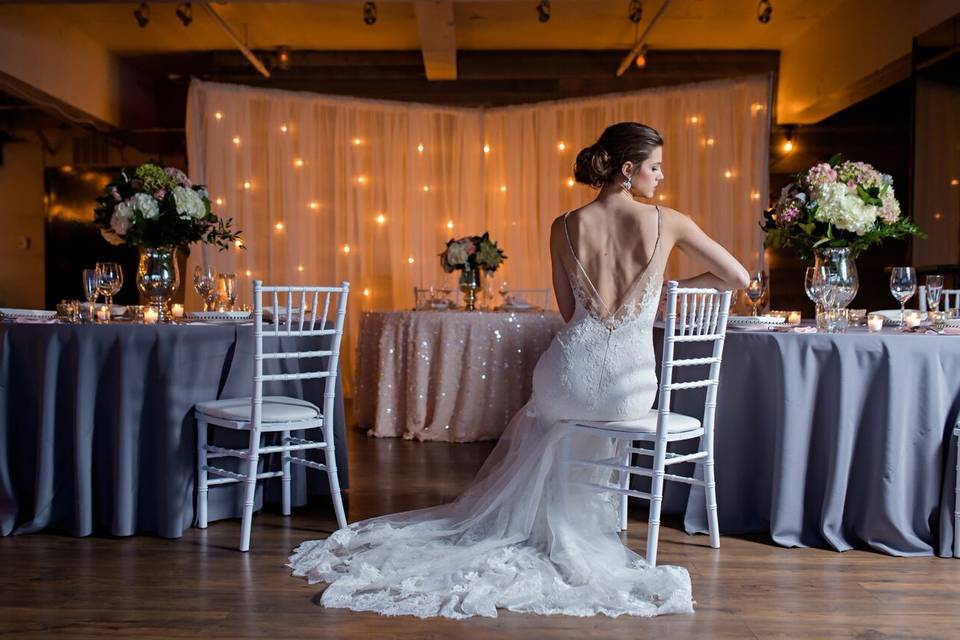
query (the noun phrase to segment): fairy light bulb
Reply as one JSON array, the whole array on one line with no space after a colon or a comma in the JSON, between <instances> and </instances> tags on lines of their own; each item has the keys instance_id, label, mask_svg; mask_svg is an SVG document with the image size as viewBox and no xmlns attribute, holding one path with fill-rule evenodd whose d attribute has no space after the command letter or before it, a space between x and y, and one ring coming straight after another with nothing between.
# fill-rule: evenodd
<instances>
[{"instance_id":1,"label":"fairy light bulb","mask_svg":"<svg viewBox=\"0 0 960 640\"><path fill-rule=\"evenodd\" d=\"M750 195L751 200L759 200L761 194L757 191L752 191Z\"/></svg>"},{"instance_id":2,"label":"fairy light bulb","mask_svg":"<svg viewBox=\"0 0 960 640\"><path fill-rule=\"evenodd\" d=\"M417 150L419 153L423 153L424 149L424 145L422 144L418 144L417 149Z\"/></svg>"},{"instance_id":3,"label":"fairy light bulb","mask_svg":"<svg viewBox=\"0 0 960 640\"><path fill-rule=\"evenodd\" d=\"M698 116L694 115L689 118L689 122L692 124L698 124L700 120Z\"/></svg>"},{"instance_id":4,"label":"fairy light bulb","mask_svg":"<svg viewBox=\"0 0 960 640\"><path fill-rule=\"evenodd\" d=\"M484 144L482 148L484 154L489 154L491 150L491 148L488 144Z\"/></svg>"},{"instance_id":5,"label":"fairy light bulb","mask_svg":"<svg viewBox=\"0 0 960 640\"><path fill-rule=\"evenodd\" d=\"M223 116L222 112L217 111L214 115L216 120L222 120Z\"/></svg>"},{"instance_id":6,"label":"fairy light bulb","mask_svg":"<svg viewBox=\"0 0 960 640\"><path fill-rule=\"evenodd\" d=\"M252 271L250 270L246 270L245 273L246 276L249 277L252 275Z\"/></svg>"},{"instance_id":7,"label":"fairy light bulb","mask_svg":"<svg viewBox=\"0 0 960 640\"><path fill-rule=\"evenodd\" d=\"M725 170L724 176L727 180L728 179L732 178L733 174L732 171L728 170L726 172Z\"/></svg>"},{"instance_id":8,"label":"fairy light bulb","mask_svg":"<svg viewBox=\"0 0 960 640\"><path fill-rule=\"evenodd\" d=\"M232 140L235 145L239 146L241 140L239 136L234 136Z\"/></svg>"},{"instance_id":9,"label":"fairy light bulb","mask_svg":"<svg viewBox=\"0 0 960 640\"><path fill-rule=\"evenodd\" d=\"M562 141L560 141L557 146L558 150L560 151L564 151L566 148L566 144Z\"/></svg>"},{"instance_id":10,"label":"fairy light bulb","mask_svg":"<svg viewBox=\"0 0 960 640\"><path fill-rule=\"evenodd\" d=\"M572 188L575 184L575 179L573 178L568 178L566 181L567 186Z\"/></svg>"},{"instance_id":11,"label":"fairy light bulb","mask_svg":"<svg viewBox=\"0 0 960 640\"><path fill-rule=\"evenodd\" d=\"M216 204L219 206L222 206L224 201L223 200L223 199L218 197L216 200Z\"/></svg>"},{"instance_id":12,"label":"fairy light bulb","mask_svg":"<svg viewBox=\"0 0 960 640\"><path fill-rule=\"evenodd\" d=\"M319 209L319 203L315 201L311 201L309 204L310 209L315 210Z\"/></svg>"},{"instance_id":13,"label":"fairy light bulb","mask_svg":"<svg viewBox=\"0 0 960 640\"><path fill-rule=\"evenodd\" d=\"M447 229L453 230L452 229L454 228L454 224L452 220L449 220L446 225Z\"/></svg>"},{"instance_id":14,"label":"fairy light bulb","mask_svg":"<svg viewBox=\"0 0 960 640\"><path fill-rule=\"evenodd\" d=\"M285 123L280 126L280 130L283 134L284 133L288 132L288 127Z\"/></svg>"},{"instance_id":15,"label":"fairy light bulb","mask_svg":"<svg viewBox=\"0 0 960 640\"><path fill-rule=\"evenodd\" d=\"M377 215L376 220L378 224L382 225L386 222L386 218L382 213Z\"/></svg>"},{"instance_id":16,"label":"fairy light bulb","mask_svg":"<svg viewBox=\"0 0 960 640\"><path fill-rule=\"evenodd\" d=\"M298 271L301 272L305 271L304 270L304 267L301 265L298 266Z\"/></svg>"},{"instance_id":17,"label":"fairy light bulb","mask_svg":"<svg viewBox=\"0 0 960 640\"><path fill-rule=\"evenodd\" d=\"M368 297L370 296L370 292L371 293L369 288L364 288L362 292L363 296Z\"/></svg>"},{"instance_id":18,"label":"fairy light bulb","mask_svg":"<svg viewBox=\"0 0 960 640\"><path fill-rule=\"evenodd\" d=\"M243 186L243 187L245 190L249 190L251 187L252 186L250 181L244 181Z\"/></svg>"},{"instance_id":19,"label":"fairy light bulb","mask_svg":"<svg viewBox=\"0 0 960 640\"><path fill-rule=\"evenodd\" d=\"M356 181L356 182L361 185L365 185L367 182L367 177L363 175L357 176Z\"/></svg>"},{"instance_id":20,"label":"fairy light bulb","mask_svg":"<svg viewBox=\"0 0 960 640\"><path fill-rule=\"evenodd\" d=\"M414 264L415 260L412 256L407 259L408 264Z\"/></svg>"},{"instance_id":21,"label":"fairy light bulb","mask_svg":"<svg viewBox=\"0 0 960 640\"><path fill-rule=\"evenodd\" d=\"M502 192L506 192L507 190L507 186L505 185L501 185L500 187L500 191Z\"/></svg>"},{"instance_id":22,"label":"fairy light bulb","mask_svg":"<svg viewBox=\"0 0 960 640\"><path fill-rule=\"evenodd\" d=\"M294 166L298 168L300 168L304 166L304 161L302 158L298 158L294 160Z\"/></svg>"},{"instance_id":23,"label":"fairy light bulb","mask_svg":"<svg viewBox=\"0 0 960 640\"><path fill-rule=\"evenodd\" d=\"M352 142L354 146L359 146L361 143L362 142L360 138L358 137L354 137L352 141Z\"/></svg>"},{"instance_id":24,"label":"fairy light bulb","mask_svg":"<svg viewBox=\"0 0 960 640\"><path fill-rule=\"evenodd\" d=\"M351 252L351 248L349 244L344 244L342 249L345 254L349 254Z\"/></svg>"},{"instance_id":25,"label":"fairy light bulb","mask_svg":"<svg viewBox=\"0 0 960 640\"><path fill-rule=\"evenodd\" d=\"M712 138L707 138L705 142L707 146L712 146L716 143L715 142L714 138L710 137Z\"/></svg>"},{"instance_id":26,"label":"fairy light bulb","mask_svg":"<svg viewBox=\"0 0 960 640\"><path fill-rule=\"evenodd\" d=\"M422 188L423 192L428 192L430 191L430 187L428 185L424 185Z\"/></svg>"},{"instance_id":27,"label":"fairy light bulb","mask_svg":"<svg viewBox=\"0 0 960 640\"><path fill-rule=\"evenodd\" d=\"M283 222L277 222L275 225L275 229L278 231L282 231L284 229L284 225Z\"/></svg>"}]
</instances>

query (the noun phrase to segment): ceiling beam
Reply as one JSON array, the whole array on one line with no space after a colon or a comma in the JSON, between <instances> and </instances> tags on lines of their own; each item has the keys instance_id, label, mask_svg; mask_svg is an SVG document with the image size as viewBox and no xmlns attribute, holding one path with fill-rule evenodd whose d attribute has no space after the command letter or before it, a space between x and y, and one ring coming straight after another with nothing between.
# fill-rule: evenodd
<instances>
[{"instance_id":1,"label":"ceiling beam","mask_svg":"<svg viewBox=\"0 0 960 640\"><path fill-rule=\"evenodd\" d=\"M425 71L427 80L457 80L457 56L453 0L427 0L414 2L415 12Z\"/></svg>"},{"instance_id":2,"label":"ceiling beam","mask_svg":"<svg viewBox=\"0 0 960 640\"><path fill-rule=\"evenodd\" d=\"M260 74L266 78L270 78L270 73L263 64L230 27L227 23L211 5L209 2L201 2L200 4L221 28L225 32L228 37Z\"/></svg>"}]
</instances>

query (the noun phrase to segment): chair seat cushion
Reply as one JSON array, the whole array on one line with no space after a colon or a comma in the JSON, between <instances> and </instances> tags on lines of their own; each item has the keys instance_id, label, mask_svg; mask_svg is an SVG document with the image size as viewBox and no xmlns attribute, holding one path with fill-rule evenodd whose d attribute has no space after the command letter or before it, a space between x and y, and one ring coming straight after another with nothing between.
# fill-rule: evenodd
<instances>
[{"instance_id":1,"label":"chair seat cushion","mask_svg":"<svg viewBox=\"0 0 960 640\"><path fill-rule=\"evenodd\" d=\"M651 409L646 416L638 419L619 421L586 421L576 420L575 424L586 426L591 426L611 430L617 430L627 432L656 433L658 414L657 410ZM701 423L698 419L678 413L669 413L667 423L668 433L680 433L700 428Z\"/></svg>"},{"instance_id":2,"label":"chair seat cushion","mask_svg":"<svg viewBox=\"0 0 960 640\"><path fill-rule=\"evenodd\" d=\"M316 419L321 416L321 410L315 405L302 399L280 396L264 396L262 400L262 422L289 422ZM223 419L250 422L251 418L251 397L244 397L196 403L195 407L197 412L202 414Z\"/></svg>"}]
</instances>

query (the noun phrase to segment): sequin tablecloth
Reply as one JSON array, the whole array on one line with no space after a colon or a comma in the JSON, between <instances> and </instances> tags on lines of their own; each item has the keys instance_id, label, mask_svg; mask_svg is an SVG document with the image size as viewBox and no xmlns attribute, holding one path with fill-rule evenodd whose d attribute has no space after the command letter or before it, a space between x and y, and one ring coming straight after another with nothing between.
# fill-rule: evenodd
<instances>
[{"instance_id":1,"label":"sequin tablecloth","mask_svg":"<svg viewBox=\"0 0 960 640\"><path fill-rule=\"evenodd\" d=\"M363 313L360 323L358 382L356 400L359 426L375 436L438 441L459 442L498 439L515 412L525 404L531 393L533 368L563 323L559 314L551 312L520 313L478 312L397 311Z\"/></svg>"}]
</instances>

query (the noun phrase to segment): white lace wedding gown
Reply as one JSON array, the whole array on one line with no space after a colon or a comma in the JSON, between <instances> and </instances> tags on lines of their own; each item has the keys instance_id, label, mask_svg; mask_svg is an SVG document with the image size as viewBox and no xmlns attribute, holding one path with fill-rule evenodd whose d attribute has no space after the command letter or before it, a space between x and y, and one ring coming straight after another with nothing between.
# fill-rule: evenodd
<instances>
[{"instance_id":1,"label":"white lace wedding gown","mask_svg":"<svg viewBox=\"0 0 960 640\"><path fill-rule=\"evenodd\" d=\"M577 268L570 276L576 299L575 313L541 357L534 371L532 398L514 417L472 484L454 503L354 523L323 540L303 542L289 559L294 575L329 584L320 599L323 606L394 615L461 618L477 615L496 617L498 608L539 614L648 616L692 611L691 583L686 569L672 566L650 567L643 558L624 546L617 533L616 496L568 482L571 473L594 480L610 479L610 474L579 466L565 476L558 464L559 421L566 419L620 420L647 414L658 391L651 331L660 294L662 259L658 256L659 240L647 267L625 296L626 303L612 313L595 309L604 307L566 236ZM573 435L572 450L581 457L605 458L616 454L611 439L585 435Z\"/></svg>"}]
</instances>

